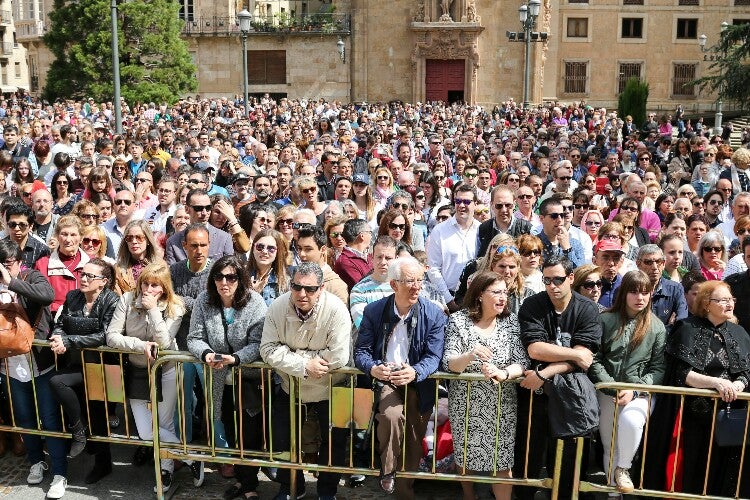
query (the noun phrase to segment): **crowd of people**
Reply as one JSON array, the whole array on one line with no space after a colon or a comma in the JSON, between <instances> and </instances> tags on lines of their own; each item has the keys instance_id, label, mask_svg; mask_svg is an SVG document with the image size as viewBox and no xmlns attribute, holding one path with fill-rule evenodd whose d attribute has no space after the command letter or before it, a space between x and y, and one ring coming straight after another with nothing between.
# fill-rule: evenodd
<instances>
[{"instance_id":1,"label":"crowd of people","mask_svg":"<svg viewBox=\"0 0 750 500\"><path fill-rule=\"evenodd\" d=\"M84 481L95 484L113 471L110 444L89 440L119 428L122 405L82 399L87 363L101 362L99 355L83 349L101 346L127 351L124 379L126 402L141 440L154 438L148 368L163 349L187 350L200 362L163 365L157 376L159 439L169 443L207 443L218 448L260 449L264 442L262 378L257 371L232 368L263 360L275 371L272 414L274 450L289 449L290 377L296 377L306 421L319 421L306 429L319 464L345 465L349 430L330 427L329 387L349 380L334 370L352 365L364 372L358 383L375 391L374 430L382 489L402 499L414 498L414 482L398 472L417 469L424 457L423 443L439 399L446 398L459 472L537 478L554 470L555 441L549 431L546 387L556 376L581 371L594 381L713 389L723 405L746 406L738 397L750 383L750 148L733 148L701 126L686 126L679 107L673 132L669 117L649 113L645 123L581 103L521 109L512 99L490 109L464 105L273 100L266 96L249 103L246 114L240 99L184 99L173 105L122 105L125 132L115 134L113 103L77 102L46 103L20 98L0 102L0 219L0 301L20 303L45 346L0 361L3 423L70 433L70 439L1 433L0 448L29 458L28 484L40 484L51 467L47 498L62 498L67 488L67 463L85 451L96 458ZM739 446L711 446L712 400L691 396L682 408L669 397L628 390L599 390L600 424L593 455L603 468L614 495L634 492L632 466L647 455L644 487L700 494L706 481L707 494L748 497L749 461ZM239 464L220 467L223 477L234 478L223 498L257 498L259 468ZM169 491L177 467L187 467L197 488L205 482L204 462L162 459L161 485ZM576 444L568 438L563 448L562 499L572 494ZM306 488L301 470L293 492L289 469L279 468L277 500L302 497ZM318 498L335 499L341 474L318 472ZM493 484L495 499L534 498L535 488ZM485 381L438 383L429 376L438 371L481 374ZM132 464L147 464L151 448L138 447ZM472 482L462 482L464 499L476 498ZM649 435L645 452L643 434L650 417ZM103 362L118 364L116 355L107 354Z\"/></svg>"}]
</instances>

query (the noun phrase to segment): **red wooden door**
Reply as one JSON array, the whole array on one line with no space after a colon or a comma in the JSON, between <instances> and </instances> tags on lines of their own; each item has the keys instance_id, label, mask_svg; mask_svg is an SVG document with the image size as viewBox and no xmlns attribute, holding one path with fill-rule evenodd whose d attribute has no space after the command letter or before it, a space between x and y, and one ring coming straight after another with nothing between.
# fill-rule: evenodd
<instances>
[{"instance_id":1,"label":"red wooden door","mask_svg":"<svg viewBox=\"0 0 750 500\"><path fill-rule=\"evenodd\" d=\"M449 91L453 95L461 94L462 99L465 86L465 60L438 60L426 59L425 84L425 95L427 101L448 101Z\"/></svg>"}]
</instances>

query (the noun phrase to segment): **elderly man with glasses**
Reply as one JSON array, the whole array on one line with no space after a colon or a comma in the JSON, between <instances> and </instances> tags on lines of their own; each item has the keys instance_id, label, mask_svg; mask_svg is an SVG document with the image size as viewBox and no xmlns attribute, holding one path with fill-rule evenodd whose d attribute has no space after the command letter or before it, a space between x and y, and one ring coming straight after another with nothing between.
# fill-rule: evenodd
<instances>
[{"instance_id":1,"label":"elderly man with glasses","mask_svg":"<svg viewBox=\"0 0 750 500\"><path fill-rule=\"evenodd\" d=\"M665 264L665 257L662 250L656 245L648 244L639 248L636 263L639 269L648 275L652 288L652 311L664 324L667 328L667 332L671 331L671 327L676 322L687 317L688 309L684 291L680 284L662 276Z\"/></svg>"}]
</instances>

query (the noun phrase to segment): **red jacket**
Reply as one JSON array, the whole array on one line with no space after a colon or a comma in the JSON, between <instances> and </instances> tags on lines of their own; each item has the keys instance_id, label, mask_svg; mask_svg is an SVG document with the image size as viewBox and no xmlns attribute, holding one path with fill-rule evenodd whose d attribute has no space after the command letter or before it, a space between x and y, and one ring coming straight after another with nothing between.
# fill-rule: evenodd
<instances>
[{"instance_id":1,"label":"red jacket","mask_svg":"<svg viewBox=\"0 0 750 500\"><path fill-rule=\"evenodd\" d=\"M347 285L349 293L354 285L371 272L373 268L372 263L372 256L368 253L366 260L361 257L346 246L334 264L334 270Z\"/></svg>"}]
</instances>

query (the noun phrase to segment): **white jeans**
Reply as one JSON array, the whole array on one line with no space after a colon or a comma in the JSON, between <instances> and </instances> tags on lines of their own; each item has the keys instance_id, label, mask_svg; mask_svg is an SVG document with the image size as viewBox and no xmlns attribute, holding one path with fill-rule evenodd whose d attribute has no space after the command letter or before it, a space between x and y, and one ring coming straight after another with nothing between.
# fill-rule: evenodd
<instances>
[{"instance_id":1,"label":"white jeans","mask_svg":"<svg viewBox=\"0 0 750 500\"><path fill-rule=\"evenodd\" d=\"M173 368L162 372L162 386L161 391L162 401L158 403L159 435L160 441L178 443L179 439L175 434L174 416L177 395L176 382L176 370ZM152 415L148 400L130 399L129 403L134 417L139 437L143 440L153 440ZM161 459L161 469L172 473L175 467L172 459Z\"/></svg>"},{"instance_id":2,"label":"white jeans","mask_svg":"<svg viewBox=\"0 0 750 500\"><path fill-rule=\"evenodd\" d=\"M616 442L612 464L616 467L630 469L633 460L641 441L648 411L648 398L635 398L625 406L618 409L618 422L616 436ZM597 390L597 395L600 408L600 422L599 429L604 451L604 467L606 475L610 477L609 470L612 434L614 423L614 413L616 404L613 397ZM610 485L614 484L613 477L610 481ZM654 405L652 400L652 411Z\"/></svg>"}]
</instances>

